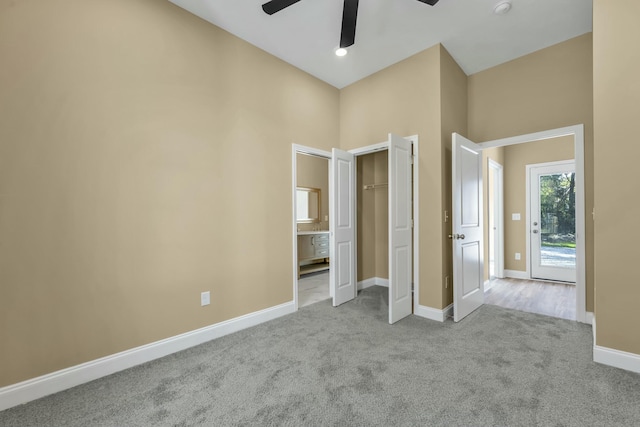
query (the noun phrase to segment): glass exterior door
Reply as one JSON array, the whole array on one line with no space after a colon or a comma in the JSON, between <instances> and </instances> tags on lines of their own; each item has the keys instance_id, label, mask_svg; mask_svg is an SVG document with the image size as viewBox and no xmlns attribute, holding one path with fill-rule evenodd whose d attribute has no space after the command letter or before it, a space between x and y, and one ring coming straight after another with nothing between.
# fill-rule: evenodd
<instances>
[{"instance_id":1,"label":"glass exterior door","mask_svg":"<svg viewBox=\"0 0 640 427\"><path fill-rule=\"evenodd\" d=\"M571 282L575 282L576 256L575 217L575 176L574 161L560 162L548 166L530 167L530 211L531 277L535 278Z\"/></svg>"}]
</instances>

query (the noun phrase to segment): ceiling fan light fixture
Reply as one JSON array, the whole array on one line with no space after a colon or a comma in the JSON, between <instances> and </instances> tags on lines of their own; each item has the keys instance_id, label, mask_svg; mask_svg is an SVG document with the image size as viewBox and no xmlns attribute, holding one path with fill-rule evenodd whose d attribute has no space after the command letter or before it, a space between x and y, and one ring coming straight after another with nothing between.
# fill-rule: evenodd
<instances>
[{"instance_id":1,"label":"ceiling fan light fixture","mask_svg":"<svg viewBox=\"0 0 640 427\"><path fill-rule=\"evenodd\" d=\"M497 4L494 8L494 14L501 15L503 15L509 12L512 7L512 5L510 1L502 1Z\"/></svg>"},{"instance_id":2,"label":"ceiling fan light fixture","mask_svg":"<svg viewBox=\"0 0 640 427\"><path fill-rule=\"evenodd\" d=\"M348 51L347 50L346 48L342 48L340 47L335 50L335 55L339 57L342 57L346 55Z\"/></svg>"}]
</instances>

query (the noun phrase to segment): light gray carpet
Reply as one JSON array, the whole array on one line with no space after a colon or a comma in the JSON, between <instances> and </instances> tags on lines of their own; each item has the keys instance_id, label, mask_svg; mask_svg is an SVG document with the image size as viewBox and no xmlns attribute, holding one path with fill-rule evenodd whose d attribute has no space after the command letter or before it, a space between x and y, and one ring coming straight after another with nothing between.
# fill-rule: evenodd
<instances>
[{"instance_id":1,"label":"light gray carpet","mask_svg":"<svg viewBox=\"0 0 640 427\"><path fill-rule=\"evenodd\" d=\"M486 305L460 323L439 323L412 316L392 326L387 324L387 289L374 287L362 291L356 300L334 309L328 300L303 308L296 313L208 343L0 413L0 426L136 426L159 425L243 425L278 426L329 425L358 426L460 425L469 426L500 425L589 426L640 425L640 375L592 363L592 328L573 322Z\"/></svg>"}]
</instances>

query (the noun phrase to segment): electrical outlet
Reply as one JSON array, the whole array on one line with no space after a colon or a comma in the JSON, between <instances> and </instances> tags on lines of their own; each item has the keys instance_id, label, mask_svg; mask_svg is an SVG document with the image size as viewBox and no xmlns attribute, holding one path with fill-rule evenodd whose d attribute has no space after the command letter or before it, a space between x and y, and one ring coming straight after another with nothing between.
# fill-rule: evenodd
<instances>
[{"instance_id":1,"label":"electrical outlet","mask_svg":"<svg viewBox=\"0 0 640 427\"><path fill-rule=\"evenodd\" d=\"M515 260L520 260L521 258L521 254L519 253L515 253Z\"/></svg>"},{"instance_id":2,"label":"electrical outlet","mask_svg":"<svg viewBox=\"0 0 640 427\"><path fill-rule=\"evenodd\" d=\"M210 304L210 292L208 291L201 293L201 306L205 306Z\"/></svg>"}]
</instances>

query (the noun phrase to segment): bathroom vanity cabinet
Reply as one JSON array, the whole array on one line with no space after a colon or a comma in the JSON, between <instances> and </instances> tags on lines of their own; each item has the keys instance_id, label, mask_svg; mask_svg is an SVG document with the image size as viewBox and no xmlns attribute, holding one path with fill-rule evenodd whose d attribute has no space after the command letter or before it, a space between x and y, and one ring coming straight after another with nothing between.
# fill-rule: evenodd
<instances>
[{"instance_id":1,"label":"bathroom vanity cabinet","mask_svg":"<svg viewBox=\"0 0 640 427\"><path fill-rule=\"evenodd\" d=\"M298 278L302 274L326 270L329 269L329 231L308 231L306 232L298 232Z\"/></svg>"}]
</instances>

